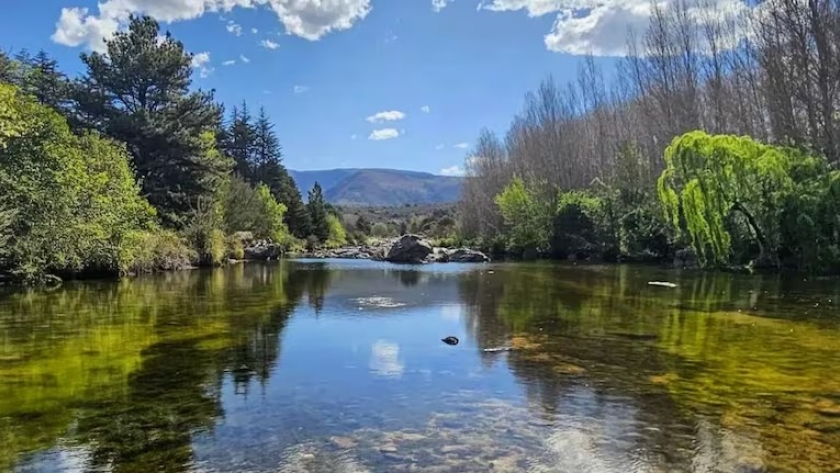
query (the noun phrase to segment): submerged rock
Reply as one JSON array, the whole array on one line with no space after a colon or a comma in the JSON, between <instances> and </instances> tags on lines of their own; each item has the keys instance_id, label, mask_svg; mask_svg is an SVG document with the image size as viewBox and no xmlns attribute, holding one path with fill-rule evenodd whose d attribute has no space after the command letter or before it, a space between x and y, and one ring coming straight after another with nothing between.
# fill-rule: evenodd
<instances>
[{"instance_id":1,"label":"submerged rock","mask_svg":"<svg viewBox=\"0 0 840 473\"><path fill-rule=\"evenodd\" d=\"M468 263L487 262L491 260L483 253L479 251L466 248L460 248L448 253L448 261L459 263Z\"/></svg>"}]
</instances>

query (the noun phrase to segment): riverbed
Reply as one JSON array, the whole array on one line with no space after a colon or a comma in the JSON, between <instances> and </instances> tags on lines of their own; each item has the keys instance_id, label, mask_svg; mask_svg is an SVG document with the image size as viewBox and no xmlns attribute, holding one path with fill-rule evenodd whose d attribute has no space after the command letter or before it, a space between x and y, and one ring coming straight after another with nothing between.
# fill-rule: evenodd
<instances>
[{"instance_id":1,"label":"riverbed","mask_svg":"<svg viewBox=\"0 0 840 473\"><path fill-rule=\"evenodd\" d=\"M358 260L287 260L137 277L119 282L69 282L53 290L0 293L0 471L43 472L519 472L832 472L840 465L840 286L836 279L777 275L756 276L675 271L640 266L533 263L431 264L413 267ZM447 335L459 338L457 346L441 342Z\"/></svg>"}]
</instances>

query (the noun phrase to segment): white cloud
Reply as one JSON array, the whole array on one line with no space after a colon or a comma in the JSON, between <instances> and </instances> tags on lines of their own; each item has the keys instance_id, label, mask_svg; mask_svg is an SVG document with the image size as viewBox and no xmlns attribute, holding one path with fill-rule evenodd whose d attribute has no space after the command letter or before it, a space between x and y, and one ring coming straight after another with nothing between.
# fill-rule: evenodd
<instances>
[{"instance_id":1,"label":"white cloud","mask_svg":"<svg viewBox=\"0 0 840 473\"><path fill-rule=\"evenodd\" d=\"M544 37L544 44L548 50L561 53L580 55L591 53L597 56L624 56L627 52L626 43L630 29L638 33L645 31L651 17L653 3L649 0L492 0L479 4L479 9L501 12L525 10L529 17L538 17L550 14L557 15L551 30ZM696 19L701 25L709 19L725 17L734 18L745 15L750 9L747 3L741 0L688 0L687 5L687 12L689 16ZM665 9L675 5L677 0L658 0L656 4ZM743 37L748 31L738 31L736 35ZM735 45L736 41L730 41L730 47Z\"/></svg>"},{"instance_id":2,"label":"white cloud","mask_svg":"<svg viewBox=\"0 0 840 473\"><path fill-rule=\"evenodd\" d=\"M293 93L297 94L301 94L307 92L310 88L311 87L300 85L295 85L293 88Z\"/></svg>"},{"instance_id":3,"label":"white cloud","mask_svg":"<svg viewBox=\"0 0 840 473\"><path fill-rule=\"evenodd\" d=\"M465 142L461 142L463 143L458 143L452 146L455 148L462 149L467 149L469 146L469 144Z\"/></svg>"},{"instance_id":4,"label":"white cloud","mask_svg":"<svg viewBox=\"0 0 840 473\"><path fill-rule=\"evenodd\" d=\"M256 28L251 28L251 30L249 30L253 33L251 34L256 34L260 31Z\"/></svg>"},{"instance_id":5,"label":"white cloud","mask_svg":"<svg viewBox=\"0 0 840 473\"><path fill-rule=\"evenodd\" d=\"M227 31L239 37L242 33L242 26L230 20L226 26Z\"/></svg>"},{"instance_id":6,"label":"white cloud","mask_svg":"<svg viewBox=\"0 0 840 473\"><path fill-rule=\"evenodd\" d=\"M271 49L277 49L279 46L279 44L269 39L265 39L260 42L260 43L264 48Z\"/></svg>"},{"instance_id":7,"label":"white cloud","mask_svg":"<svg viewBox=\"0 0 840 473\"><path fill-rule=\"evenodd\" d=\"M463 168L457 165L453 165L453 166L441 169L440 174L444 176L463 176L465 172Z\"/></svg>"},{"instance_id":8,"label":"white cloud","mask_svg":"<svg viewBox=\"0 0 840 473\"><path fill-rule=\"evenodd\" d=\"M435 146L435 150L441 150L446 146L443 144L439 144Z\"/></svg>"},{"instance_id":9,"label":"white cloud","mask_svg":"<svg viewBox=\"0 0 840 473\"><path fill-rule=\"evenodd\" d=\"M450 2L455 0L432 0L431 2L433 11L438 12L439 12L447 6Z\"/></svg>"},{"instance_id":10,"label":"white cloud","mask_svg":"<svg viewBox=\"0 0 840 473\"><path fill-rule=\"evenodd\" d=\"M377 141L382 140L386 140L396 138L400 135L399 131L393 128L385 128L383 129L379 129L372 131L368 138L369 140L373 140Z\"/></svg>"},{"instance_id":11,"label":"white cloud","mask_svg":"<svg viewBox=\"0 0 840 473\"><path fill-rule=\"evenodd\" d=\"M357 138L357 134L353 134L350 136L351 140L356 140Z\"/></svg>"},{"instance_id":12,"label":"white cloud","mask_svg":"<svg viewBox=\"0 0 840 473\"><path fill-rule=\"evenodd\" d=\"M424 113L430 113L430 107L427 105L425 105L420 108L420 110Z\"/></svg>"},{"instance_id":13,"label":"white cloud","mask_svg":"<svg viewBox=\"0 0 840 473\"><path fill-rule=\"evenodd\" d=\"M366 120L372 123L377 123L385 121L395 121L403 119L406 115L400 111L383 111L375 114L366 118Z\"/></svg>"},{"instance_id":14,"label":"white cloud","mask_svg":"<svg viewBox=\"0 0 840 473\"><path fill-rule=\"evenodd\" d=\"M240 55L239 58L241 62L245 63L249 63L250 61L251 60L247 57L243 55Z\"/></svg>"},{"instance_id":15,"label":"white cloud","mask_svg":"<svg viewBox=\"0 0 840 473\"><path fill-rule=\"evenodd\" d=\"M227 60L222 63L223 66L230 66L236 64L236 60L232 60Z\"/></svg>"},{"instance_id":16,"label":"white cloud","mask_svg":"<svg viewBox=\"0 0 840 473\"><path fill-rule=\"evenodd\" d=\"M209 13L225 13L237 8L264 7L273 12L288 34L315 41L330 33L349 29L357 22L365 18L372 8L370 0L100 0L96 14L86 8L63 8L52 37L53 42L69 46L85 46L96 51L104 51L104 38L110 38L116 31L125 26L131 14L146 14L164 23L193 20Z\"/></svg>"},{"instance_id":17,"label":"white cloud","mask_svg":"<svg viewBox=\"0 0 840 473\"><path fill-rule=\"evenodd\" d=\"M201 52L193 55L191 62L191 65L193 69L198 71L201 78L206 78L214 70L209 66L210 56L210 52Z\"/></svg>"}]
</instances>

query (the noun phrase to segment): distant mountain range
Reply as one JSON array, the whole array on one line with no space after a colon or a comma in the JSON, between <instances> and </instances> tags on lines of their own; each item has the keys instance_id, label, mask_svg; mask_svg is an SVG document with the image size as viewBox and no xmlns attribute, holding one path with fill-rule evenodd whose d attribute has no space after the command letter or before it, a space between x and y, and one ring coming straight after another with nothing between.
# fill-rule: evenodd
<instances>
[{"instance_id":1,"label":"distant mountain range","mask_svg":"<svg viewBox=\"0 0 840 473\"><path fill-rule=\"evenodd\" d=\"M436 175L430 173L389 169L333 169L329 170L297 171L289 170L306 202L310 188L317 182L321 185L326 200L331 204L350 206L397 206L407 204L426 204L454 202L458 200L461 188L462 178Z\"/></svg>"}]
</instances>

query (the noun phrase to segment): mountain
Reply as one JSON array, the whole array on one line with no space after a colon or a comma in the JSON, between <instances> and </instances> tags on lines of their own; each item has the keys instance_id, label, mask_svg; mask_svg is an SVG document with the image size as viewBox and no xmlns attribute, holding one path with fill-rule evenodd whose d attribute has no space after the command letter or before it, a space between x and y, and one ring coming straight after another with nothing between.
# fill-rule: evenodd
<instances>
[{"instance_id":1,"label":"mountain","mask_svg":"<svg viewBox=\"0 0 840 473\"><path fill-rule=\"evenodd\" d=\"M298 171L289 170L305 200L308 192L316 181L321 185L326 201L337 205L354 206L397 206L407 204L447 203L456 201L460 194L462 178L436 175L430 173L389 169L332 169L330 170Z\"/></svg>"}]
</instances>

